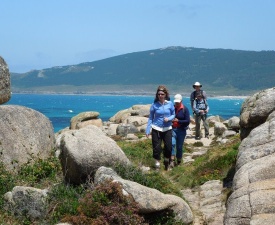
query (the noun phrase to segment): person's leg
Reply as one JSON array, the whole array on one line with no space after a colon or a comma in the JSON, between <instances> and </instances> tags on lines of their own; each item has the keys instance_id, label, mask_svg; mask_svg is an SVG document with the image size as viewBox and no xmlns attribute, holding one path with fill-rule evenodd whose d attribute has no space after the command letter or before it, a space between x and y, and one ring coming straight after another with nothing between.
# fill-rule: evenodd
<instances>
[{"instance_id":1,"label":"person's leg","mask_svg":"<svg viewBox=\"0 0 275 225\"><path fill-rule=\"evenodd\" d=\"M176 153L176 129L173 129L172 132L172 148L171 157L174 157Z\"/></svg>"},{"instance_id":2,"label":"person's leg","mask_svg":"<svg viewBox=\"0 0 275 225\"><path fill-rule=\"evenodd\" d=\"M207 116L205 114L203 117L203 124L205 131L205 137L208 137L209 135L209 125L207 119L206 121Z\"/></svg>"},{"instance_id":3,"label":"person's leg","mask_svg":"<svg viewBox=\"0 0 275 225\"><path fill-rule=\"evenodd\" d=\"M172 145L172 130L169 130L165 132L159 132L162 134L162 138L164 142L164 161L165 169L167 170L169 165L170 157L171 159Z\"/></svg>"},{"instance_id":4,"label":"person's leg","mask_svg":"<svg viewBox=\"0 0 275 225\"><path fill-rule=\"evenodd\" d=\"M180 164L182 159L183 153L183 148L184 140L186 136L186 130L184 129L178 129L177 132L177 137L176 141L177 151L176 155L178 164Z\"/></svg>"},{"instance_id":5,"label":"person's leg","mask_svg":"<svg viewBox=\"0 0 275 225\"><path fill-rule=\"evenodd\" d=\"M170 167L172 167L173 169L175 162L174 164L176 152L176 130L178 129L173 129L172 132L172 150L171 154Z\"/></svg>"},{"instance_id":6,"label":"person's leg","mask_svg":"<svg viewBox=\"0 0 275 225\"><path fill-rule=\"evenodd\" d=\"M200 138L200 130L201 116L199 115L195 115L195 128L196 138Z\"/></svg>"},{"instance_id":7,"label":"person's leg","mask_svg":"<svg viewBox=\"0 0 275 225\"><path fill-rule=\"evenodd\" d=\"M153 158L156 160L155 165L157 167L161 166L160 165L159 161L161 160L161 154L162 150L161 145L161 140L160 133L162 133L153 129L152 130L152 140L153 154Z\"/></svg>"}]
</instances>

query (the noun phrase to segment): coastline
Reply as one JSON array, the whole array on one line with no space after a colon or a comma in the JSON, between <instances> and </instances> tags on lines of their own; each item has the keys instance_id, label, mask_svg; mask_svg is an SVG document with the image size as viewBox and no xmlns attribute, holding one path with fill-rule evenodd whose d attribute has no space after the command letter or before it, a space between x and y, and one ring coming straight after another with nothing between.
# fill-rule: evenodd
<instances>
[{"instance_id":1,"label":"coastline","mask_svg":"<svg viewBox=\"0 0 275 225\"><path fill-rule=\"evenodd\" d=\"M11 95L14 94L22 94L41 95L73 95L92 96L135 96L142 97L142 96L146 97L150 97L150 96L154 97L155 95L155 93L134 93L124 92L126 93L120 92L91 92L83 93L65 92L12 92ZM249 95L245 96L237 95L210 95L206 97L209 99L234 99L245 99L250 96ZM190 94L182 93L184 99L185 98L189 98ZM170 94L170 97L174 97L173 96L178 93L174 93Z\"/></svg>"}]
</instances>

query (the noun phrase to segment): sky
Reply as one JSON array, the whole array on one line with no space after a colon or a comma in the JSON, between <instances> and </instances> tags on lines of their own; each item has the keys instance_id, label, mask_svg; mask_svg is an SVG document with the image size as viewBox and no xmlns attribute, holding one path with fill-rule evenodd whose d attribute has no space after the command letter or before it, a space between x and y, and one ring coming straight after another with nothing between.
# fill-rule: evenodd
<instances>
[{"instance_id":1,"label":"sky","mask_svg":"<svg viewBox=\"0 0 275 225\"><path fill-rule=\"evenodd\" d=\"M16 0L0 0L1 9L0 18L1 29L0 34L0 56L8 63L9 71L21 73L36 69L38 70L58 66L74 65L84 62L90 62L110 57L124 54L174 46L214 49L218 48L227 49L259 51L266 50L275 50L275 0L269 0L130 0Z\"/></svg>"}]
</instances>

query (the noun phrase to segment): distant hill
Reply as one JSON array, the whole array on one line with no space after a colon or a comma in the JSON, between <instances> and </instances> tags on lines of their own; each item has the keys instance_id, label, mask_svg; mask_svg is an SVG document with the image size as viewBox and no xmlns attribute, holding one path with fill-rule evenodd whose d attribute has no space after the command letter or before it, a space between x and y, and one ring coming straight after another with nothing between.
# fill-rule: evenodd
<instances>
[{"instance_id":1,"label":"distant hill","mask_svg":"<svg viewBox=\"0 0 275 225\"><path fill-rule=\"evenodd\" d=\"M92 62L87 62L75 65L61 66L39 70L34 70L23 74L11 73L12 92L35 92L71 93L112 94L120 93L139 94L154 93L159 84L165 84L171 92L190 93L192 90L192 84L197 81L203 84L203 89L207 90L207 93L214 95L246 95L257 91L275 86L275 51L248 51L225 49L210 49L187 47L166 47L168 48L157 49L126 54Z\"/></svg>"}]
</instances>

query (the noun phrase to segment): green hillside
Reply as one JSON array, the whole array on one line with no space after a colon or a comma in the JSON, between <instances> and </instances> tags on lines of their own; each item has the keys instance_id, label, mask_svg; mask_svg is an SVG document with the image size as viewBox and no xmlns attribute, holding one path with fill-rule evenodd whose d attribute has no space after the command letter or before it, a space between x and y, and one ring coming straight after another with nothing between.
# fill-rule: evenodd
<instances>
[{"instance_id":1,"label":"green hillside","mask_svg":"<svg viewBox=\"0 0 275 225\"><path fill-rule=\"evenodd\" d=\"M217 94L223 93L228 94L245 94L275 86L275 51L247 51L224 49L209 49L185 47L169 47L167 48L131 53L92 62L87 62L76 65L63 66L31 71L23 74L11 74L12 89L15 93L24 91L31 92L69 92L82 93L95 92L99 93L127 91L129 92L133 91L146 92L153 89L153 93L159 84L166 84L170 90L181 90L186 89L189 93L195 80L201 82L208 93Z\"/></svg>"}]
</instances>

